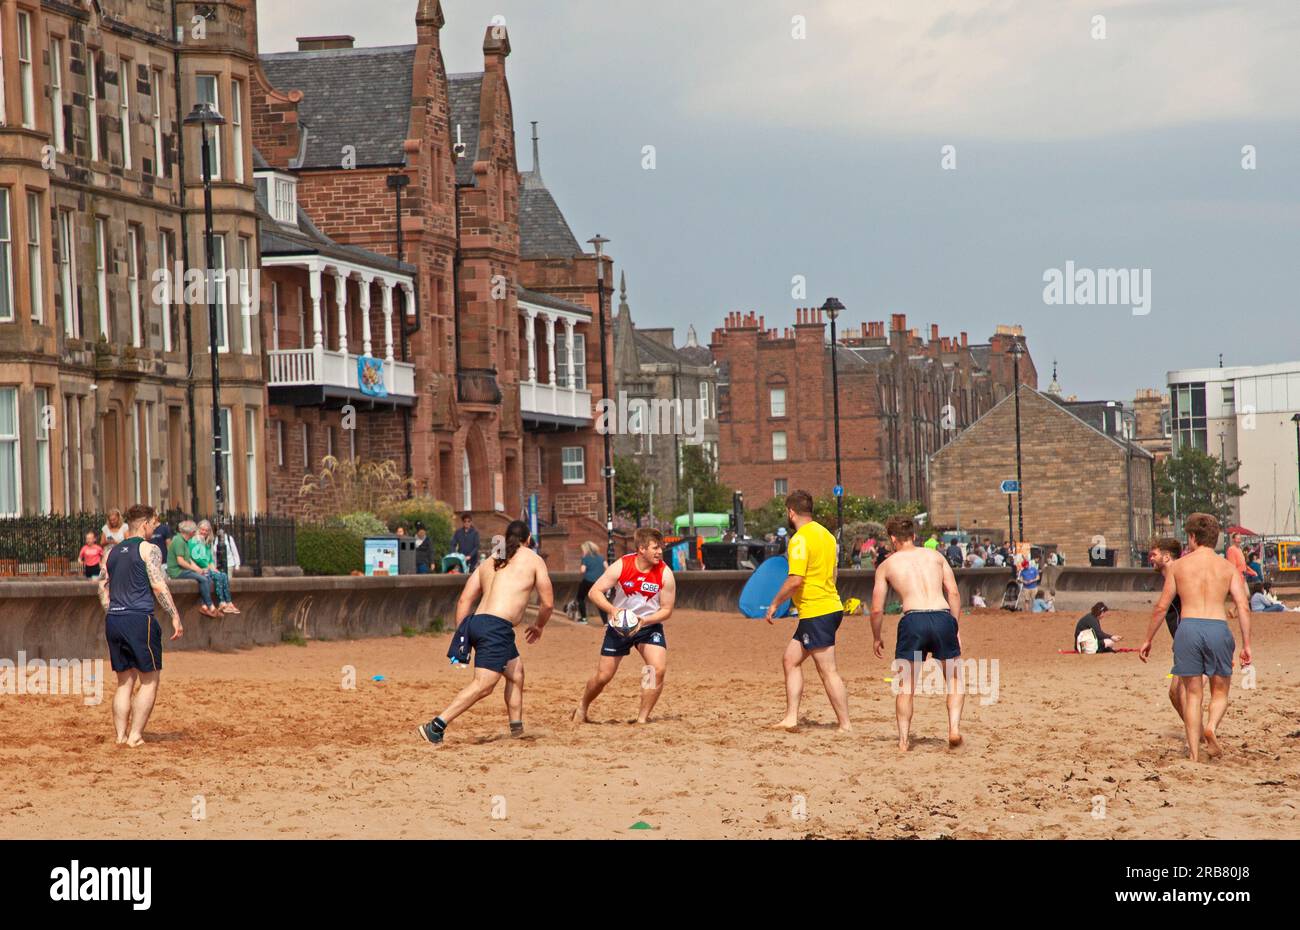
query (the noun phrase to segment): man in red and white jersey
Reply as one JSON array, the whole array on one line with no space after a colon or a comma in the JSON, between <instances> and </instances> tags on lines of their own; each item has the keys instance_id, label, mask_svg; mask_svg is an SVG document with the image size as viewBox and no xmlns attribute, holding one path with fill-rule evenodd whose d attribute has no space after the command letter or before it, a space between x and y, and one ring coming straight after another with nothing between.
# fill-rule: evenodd
<instances>
[{"instance_id":1,"label":"man in red and white jersey","mask_svg":"<svg viewBox=\"0 0 1300 930\"><path fill-rule=\"evenodd\" d=\"M645 724L663 690L667 659L667 650L663 624L672 614L675 600L675 579L672 571L663 560L663 537L659 531L651 528L638 528L634 536L635 552L614 561L590 590L588 598L602 614L608 617L618 610L631 610L641 621L630 634L622 635L607 625L596 672L586 684L581 702L573 715L576 722L588 722L587 712L591 704L613 677L623 659L635 647L643 660L641 700L637 723ZM609 601L606 592L614 588L613 602Z\"/></svg>"}]
</instances>

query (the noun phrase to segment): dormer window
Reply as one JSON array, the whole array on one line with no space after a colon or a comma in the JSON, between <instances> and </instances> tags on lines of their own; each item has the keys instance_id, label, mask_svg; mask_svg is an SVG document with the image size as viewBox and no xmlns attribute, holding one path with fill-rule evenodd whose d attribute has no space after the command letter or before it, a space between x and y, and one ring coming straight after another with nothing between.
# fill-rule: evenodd
<instances>
[{"instance_id":1,"label":"dormer window","mask_svg":"<svg viewBox=\"0 0 1300 930\"><path fill-rule=\"evenodd\" d=\"M277 222L297 227L297 198L296 191L297 179L292 175L274 171L258 171L255 176L257 198Z\"/></svg>"}]
</instances>

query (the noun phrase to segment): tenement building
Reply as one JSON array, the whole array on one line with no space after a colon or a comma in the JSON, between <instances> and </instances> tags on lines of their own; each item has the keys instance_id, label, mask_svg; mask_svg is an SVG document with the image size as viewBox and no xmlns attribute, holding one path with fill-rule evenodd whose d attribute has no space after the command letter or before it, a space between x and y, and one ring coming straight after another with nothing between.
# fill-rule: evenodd
<instances>
[{"instance_id":1,"label":"tenement building","mask_svg":"<svg viewBox=\"0 0 1300 930\"><path fill-rule=\"evenodd\" d=\"M716 470L719 460L719 423L717 411L718 370L707 347L699 345L693 325L688 328L684 345L678 347L672 328L640 328L635 325L627 298L626 281L621 279L619 308L614 326L614 395L626 411L614 445L616 453L636 461L653 488L653 517L659 522L668 522L683 512L679 484L685 446L698 446Z\"/></svg>"},{"instance_id":2,"label":"tenement building","mask_svg":"<svg viewBox=\"0 0 1300 930\"><path fill-rule=\"evenodd\" d=\"M220 415L227 508L234 514L266 509L261 438L265 401L260 334L253 315L258 236L248 99L256 46L255 7L251 0L164 4L146 0L5 0L0 6L0 67L3 78L0 117L0 515L121 509L137 501L210 513L214 498L208 296L217 309L215 338L221 371ZM211 132L214 235L211 266L205 263L200 129L181 122L199 102L214 104L226 121ZM214 293L168 288L177 268L219 272Z\"/></svg>"},{"instance_id":3,"label":"tenement building","mask_svg":"<svg viewBox=\"0 0 1300 930\"><path fill-rule=\"evenodd\" d=\"M723 327L714 330L710 348L720 370L718 392L720 475L723 482L745 492L747 505L756 506L801 487L819 496L830 495L835 484L834 407L832 389L832 350L839 378L839 419L843 486L846 494L927 503L934 480L927 467L928 459L1011 392L1016 366L1012 348L1020 345L1019 372L1021 383L1036 387L1037 375L1019 326L999 326L986 344L971 344L963 331L958 338L944 337L931 325L928 342L897 313L888 321L863 322L856 328L840 323L837 345L830 344L827 322L819 309L799 309L793 327L767 328L764 318L753 313L729 313Z\"/></svg>"}]
</instances>

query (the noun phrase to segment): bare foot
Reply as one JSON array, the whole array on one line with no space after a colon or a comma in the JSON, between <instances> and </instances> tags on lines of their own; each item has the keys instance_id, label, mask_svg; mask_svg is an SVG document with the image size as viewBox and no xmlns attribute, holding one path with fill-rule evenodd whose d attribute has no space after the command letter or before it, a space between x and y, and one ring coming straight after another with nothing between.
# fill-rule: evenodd
<instances>
[{"instance_id":1,"label":"bare foot","mask_svg":"<svg viewBox=\"0 0 1300 930\"><path fill-rule=\"evenodd\" d=\"M846 723L837 727L837 731L841 733L852 733L852 728L851 724Z\"/></svg>"},{"instance_id":2,"label":"bare foot","mask_svg":"<svg viewBox=\"0 0 1300 930\"><path fill-rule=\"evenodd\" d=\"M117 736L116 739L116 745L125 745L127 742L127 738L124 736Z\"/></svg>"},{"instance_id":3,"label":"bare foot","mask_svg":"<svg viewBox=\"0 0 1300 930\"><path fill-rule=\"evenodd\" d=\"M948 737L948 745L950 749L959 748L963 742L962 736L958 733L950 733Z\"/></svg>"},{"instance_id":4,"label":"bare foot","mask_svg":"<svg viewBox=\"0 0 1300 930\"><path fill-rule=\"evenodd\" d=\"M571 713L571 722L576 723L591 723L584 708L580 706Z\"/></svg>"},{"instance_id":5,"label":"bare foot","mask_svg":"<svg viewBox=\"0 0 1300 930\"><path fill-rule=\"evenodd\" d=\"M648 718L640 718L628 721L630 724L637 725L644 725L649 723Z\"/></svg>"},{"instance_id":6,"label":"bare foot","mask_svg":"<svg viewBox=\"0 0 1300 930\"><path fill-rule=\"evenodd\" d=\"M1212 758L1219 758L1222 754L1222 750L1218 743L1215 735L1212 730L1206 729L1203 733L1203 737L1206 744L1205 753Z\"/></svg>"},{"instance_id":7,"label":"bare foot","mask_svg":"<svg viewBox=\"0 0 1300 930\"><path fill-rule=\"evenodd\" d=\"M793 720L788 717L771 726L772 729L784 730L788 732L796 730L798 726L798 722L797 719Z\"/></svg>"},{"instance_id":8,"label":"bare foot","mask_svg":"<svg viewBox=\"0 0 1300 930\"><path fill-rule=\"evenodd\" d=\"M899 752L906 752L910 751L910 738L901 738L897 747Z\"/></svg>"},{"instance_id":9,"label":"bare foot","mask_svg":"<svg viewBox=\"0 0 1300 930\"><path fill-rule=\"evenodd\" d=\"M136 748L142 745L146 742L142 736L130 736L125 744L130 748Z\"/></svg>"}]
</instances>

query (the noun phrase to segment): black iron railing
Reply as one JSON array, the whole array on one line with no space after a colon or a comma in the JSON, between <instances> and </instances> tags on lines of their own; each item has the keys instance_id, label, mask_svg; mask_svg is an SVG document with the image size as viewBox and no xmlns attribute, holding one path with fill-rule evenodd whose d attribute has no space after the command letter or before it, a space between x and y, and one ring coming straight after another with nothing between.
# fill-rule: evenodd
<instances>
[{"instance_id":1,"label":"black iron railing","mask_svg":"<svg viewBox=\"0 0 1300 930\"><path fill-rule=\"evenodd\" d=\"M30 516L0 519L0 577L19 577L63 576L78 574L77 558L88 532L94 532L98 540L107 516L102 513L83 513L75 515ZM242 564L260 577L266 567L297 566L296 523L293 518L275 515L260 515L256 517L239 516L228 518L223 529L233 539ZM174 532L189 515L176 511L161 515Z\"/></svg>"}]
</instances>

